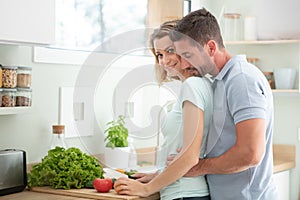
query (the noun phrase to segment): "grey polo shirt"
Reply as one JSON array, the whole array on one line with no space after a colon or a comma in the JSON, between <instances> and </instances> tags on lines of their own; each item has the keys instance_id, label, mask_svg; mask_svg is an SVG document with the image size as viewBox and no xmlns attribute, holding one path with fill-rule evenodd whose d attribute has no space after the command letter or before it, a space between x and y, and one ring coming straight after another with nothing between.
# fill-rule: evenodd
<instances>
[{"instance_id":1,"label":"grey polo shirt","mask_svg":"<svg viewBox=\"0 0 300 200\"><path fill-rule=\"evenodd\" d=\"M208 158L222 155L236 143L236 132L235 125L242 121L255 118L262 118L266 120L266 130L265 134L266 144L266 148L264 157L259 165L238 173L230 174L217 174L207 175L208 183L212 200L241 200L245 199L252 200L275 200L279 198L272 178L273 170L272 139L273 131L273 101L272 92L266 79L260 70L255 66L247 62L245 55L239 55L230 59L226 64L222 70L214 80L213 84L214 92L214 107L213 118L210 129L207 144L207 149L206 153Z\"/></svg>"}]
</instances>

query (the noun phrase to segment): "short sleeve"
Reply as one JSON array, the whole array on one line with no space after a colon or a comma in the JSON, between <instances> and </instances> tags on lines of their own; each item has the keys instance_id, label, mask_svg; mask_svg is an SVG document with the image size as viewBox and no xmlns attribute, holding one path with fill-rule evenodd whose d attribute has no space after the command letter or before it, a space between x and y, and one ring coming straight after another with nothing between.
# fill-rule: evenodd
<instances>
[{"instance_id":1,"label":"short sleeve","mask_svg":"<svg viewBox=\"0 0 300 200\"><path fill-rule=\"evenodd\" d=\"M181 108L184 102L185 101L189 101L199 108L204 111L207 103L206 100L207 100L209 95L211 95L209 91L210 84L208 80L205 78L195 77L191 77L185 80L181 89L180 96L180 98Z\"/></svg>"},{"instance_id":2,"label":"short sleeve","mask_svg":"<svg viewBox=\"0 0 300 200\"><path fill-rule=\"evenodd\" d=\"M233 118L235 124L242 121L255 118L261 118L266 119L266 114L267 102L264 90L264 85L257 80L251 77L244 73L240 73L232 78L232 80L228 81L227 90L228 104L229 110Z\"/></svg>"}]
</instances>

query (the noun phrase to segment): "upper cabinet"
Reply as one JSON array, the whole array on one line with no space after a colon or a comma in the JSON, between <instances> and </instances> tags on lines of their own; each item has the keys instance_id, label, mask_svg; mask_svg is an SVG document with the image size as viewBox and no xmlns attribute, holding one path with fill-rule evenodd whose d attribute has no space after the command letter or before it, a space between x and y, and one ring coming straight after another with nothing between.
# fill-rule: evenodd
<instances>
[{"instance_id":1,"label":"upper cabinet","mask_svg":"<svg viewBox=\"0 0 300 200\"><path fill-rule=\"evenodd\" d=\"M154 27L158 26L164 22L167 21L171 20L180 19L183 17L184 5L183 0L163 0L165 1L157 0L148 0L147 25L149 27Z\"/></svg>"},{"instance_id":2,"label":"upper cabinet","mask_svg":"<svg viewBox=\"0 0 300 200\"><path fill-rule=\"evenodd\" d=\"M0 43L27 44L33 44L44 45L53 44L55 40L55 0L1 0L0 3Z\"/></svg>"}]
</instances>

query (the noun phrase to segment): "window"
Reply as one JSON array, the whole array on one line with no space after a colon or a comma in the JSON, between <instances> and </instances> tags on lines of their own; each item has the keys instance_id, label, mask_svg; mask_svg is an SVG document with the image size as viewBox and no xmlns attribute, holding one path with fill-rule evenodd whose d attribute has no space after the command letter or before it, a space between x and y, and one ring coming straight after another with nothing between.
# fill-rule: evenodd
<instances>
[{"instance_id":1,"label":"window","mask_svg":"<svg viewBox=\"0 0 300 200\"><path fill-rule=\"evenodd\" d=\"M112 0L56 0L56 44L49 47L34 47L34 62L80 65L84 62L88 55L102 42L106 39L114 35L127 31L145 27L147 10L147 0L132 0L128 1Z\"/></svg>"},{"instance_id":2,"label":"window","mask_svg":"<svg viewBox=\"0 0 300 200\"><path fill-rule=\"evenodd\" d=\"M113 35L121 32L138 28L145 27L145 22L147 10L147 0L132 0L128 1L112 0L56 0L56 47L71 49L93 50L107 38Z\"/></svg>"}]
</instances>

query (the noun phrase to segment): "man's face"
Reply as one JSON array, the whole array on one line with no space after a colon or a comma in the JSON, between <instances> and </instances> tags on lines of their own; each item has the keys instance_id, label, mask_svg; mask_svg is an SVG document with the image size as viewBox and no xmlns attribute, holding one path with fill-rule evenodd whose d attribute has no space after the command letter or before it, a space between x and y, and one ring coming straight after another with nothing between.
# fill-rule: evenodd
<instances>
[{"instance_id":1,"label":"man's face","mask_svg":"<svg viewBox=\"0 0 300 200\"><path fill-rule=\"evenodd\" d=\"M213 62L204 48L200 46L197 42L191 39L191 40L185 38L181 40L173 42L176 50L176 53L193 65L199 72L201 76L205 76L206 74L210 74L216 67L215 63ZM181 66L184 67L184 65Z\"/></svg>"}]
</instances>

